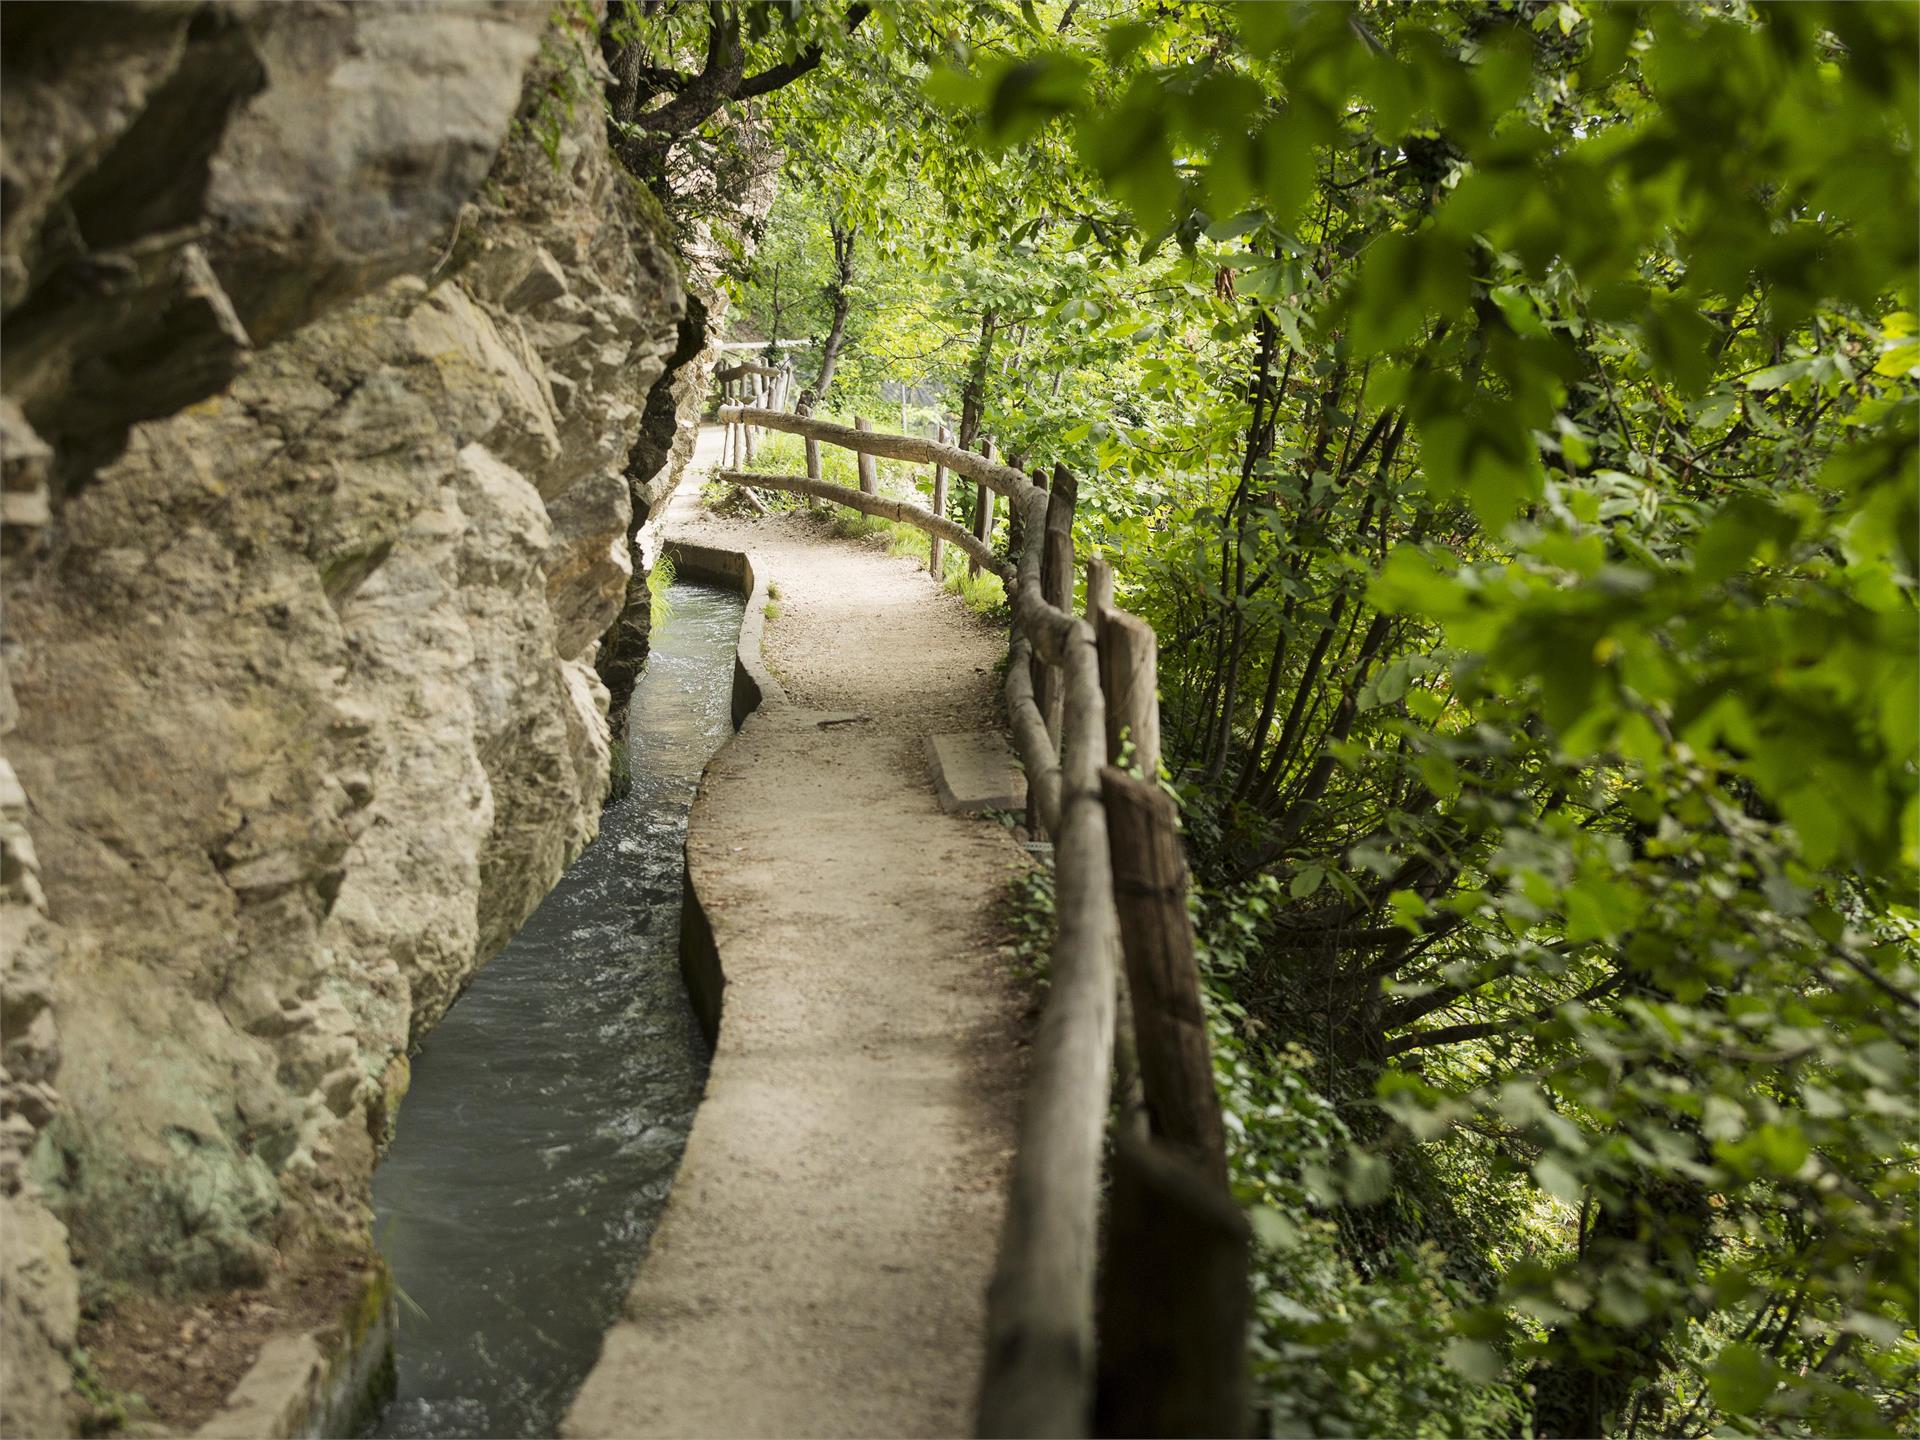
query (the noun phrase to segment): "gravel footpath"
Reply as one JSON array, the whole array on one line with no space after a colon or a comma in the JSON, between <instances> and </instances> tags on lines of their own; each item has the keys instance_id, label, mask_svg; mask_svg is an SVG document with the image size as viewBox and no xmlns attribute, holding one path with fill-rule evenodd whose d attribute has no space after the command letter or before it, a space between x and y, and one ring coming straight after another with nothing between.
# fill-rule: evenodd
<instances>
[{"instance_id":1,"label":"gravel footpath","mask_svg":"<svg viewBox=\"0 0 1920 1440\"><path fill-rule=\"evenodd\" d=\"M727 521L701 509L697 492L718 451L718 430L707 431L665 522L668 535L751 552L778 594L764 652L791 702L754 716L709 767L689 828L689 855L727 976L721 1036L709 1080L667 1208L625 1308L562 1431L570 1437L968 1435L983 1346L984 1297L998 1235L1023 1061L1023 999L997 951L1004 886L1022 857L1000 825L941 814L924 757L929 733L996 728L994 666L1005 637L934 587L921 566L870 544L839 539L807 514Z\"/></svg>"}]
</instances>

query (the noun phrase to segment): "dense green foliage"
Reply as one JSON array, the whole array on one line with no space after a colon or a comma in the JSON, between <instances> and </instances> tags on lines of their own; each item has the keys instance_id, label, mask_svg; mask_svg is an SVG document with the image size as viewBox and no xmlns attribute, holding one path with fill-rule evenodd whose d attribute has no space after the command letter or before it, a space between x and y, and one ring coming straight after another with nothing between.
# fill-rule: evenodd
<instances>
[{"instance_id":1,"label":"dense green foliage","mask_svg":"<svg viewBox=\"0 0 1920 1440\"><path fill-rule=\"evenodd\" d=\"M871 12L757 117L786 155L785 184L739 298L761 334L826 336L838 292L849 294L834 404L885 417L884 381L924 386L961 430L1082 475L1078 543L1115 561L1121 601L1159 629L1169 773L1187 820L1236 1182L1264 1242L1254 1362L1274 1434L1907 1434L1920 1422L1915 1278L1916 903L1920 345L1915 286L1916 10L1904 5L1453 3L1413 7L942 3ZM853 281L838 274L831 235L858 236Z\"/></svg>"}]
</instances>

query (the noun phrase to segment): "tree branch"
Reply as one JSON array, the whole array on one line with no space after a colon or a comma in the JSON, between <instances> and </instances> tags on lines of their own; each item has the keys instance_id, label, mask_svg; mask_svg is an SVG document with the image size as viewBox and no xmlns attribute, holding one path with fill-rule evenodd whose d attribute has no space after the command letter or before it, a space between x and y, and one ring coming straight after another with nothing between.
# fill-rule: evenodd
<instances>
[{"instance_id":1,"label":"tree branch","mask_svg":"<svg viewBox=\"0 0 1920 1440\"><path fill-rule=\"evenodd\" d=\"M824 52L821 46L814 45L792 58L770 67L756 75L743 79L734 93L734 98L751 98L781 88L813 70L822 62ZM868 3L857 3L849 8L847 16L847 34L853 34L870 11Z\"/></svg>"},{"instance_id":2,"label":"tree branch","mask_svg":"<svg viewBox=\"0 0 1920 1440\"><path fill-rule=\"evenodd\" d=\"M744 51L740 43L738 10L717 0L711 0L706 52L702 72L687 83L673 99L657 109L641 113L634 119L648 130L676 136L696 128L732 98L738 86L745 62Z\"/></svg>"},{"instance_id":3,"label":"tree branch","mask_svg":"<svg viewBox=\"0 0 1920 1440\"><path fill-rule=\"evenodd\" d=\"M1522 1018L1451 1026L1409 1034L1389 1043L1386 1050L1387 1059L1413 1050L1489 1037L1507 1031L1545 1022L1553 1018L1561 1005L1594 999L1618 987L1624 977L1623 971L1616 973L1567 999Z\"/></svg>"}]
</instances>

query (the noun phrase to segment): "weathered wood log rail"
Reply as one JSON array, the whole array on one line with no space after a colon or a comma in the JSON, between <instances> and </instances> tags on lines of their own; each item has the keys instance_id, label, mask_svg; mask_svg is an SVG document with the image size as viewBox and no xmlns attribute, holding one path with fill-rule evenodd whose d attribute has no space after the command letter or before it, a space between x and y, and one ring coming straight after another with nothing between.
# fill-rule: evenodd
<instances>
[{"instance_id":1,"label":"weathered wood log rail","mask_svg":"<svg viewBox=\"0 0 1920 1440\"><path fill-rule=\"evenodd\" d=\"M920 528L933 538L936 576L941 541L1007 580L1014 613L1004 691L1015 745L1028 777L1031 818L1054 838L1056 920L1048 995L1033 1046L1001 1244L988 1299L988 1338L976 1420L979 1436L1245 1435L1248 1228L1227 1190L1223 1129L1211 1069L1174 807L1158 786L1159 728L1153 630L1112 605L1112 576L1098 560L1089 564L1087 614L1074 613L1073 477L1057 466L1048 485L993 457L944 443L760 407L723 406L719 418L742 437L730 450L751 457L755 429L777 430L852 451L862 460L860 490L806 478L722 470L721 481L815 497ZM870 466L876 458L934 467L936 504L944 511L947 471L974 481L987 516L993 493L1006 497L1012 564L993 553L986 529L962 526L929 509L878 495ZM1101 1192L1111 1181L1102 1255Z\"/></svg>"}]
</instances>

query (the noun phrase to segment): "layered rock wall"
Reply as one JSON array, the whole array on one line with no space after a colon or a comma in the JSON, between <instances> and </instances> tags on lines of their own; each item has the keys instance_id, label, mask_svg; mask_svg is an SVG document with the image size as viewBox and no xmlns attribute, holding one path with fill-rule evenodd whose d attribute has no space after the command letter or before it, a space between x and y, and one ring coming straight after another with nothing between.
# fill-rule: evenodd
<instances>
[{"instance_id":1,"label":"layered rock wall","mask_svg":"<svg viewBox=\"0 0 1920 1440\"><path fill-rule=\"evenodd\" d=\"M607 151L591 14L519 4L128 4L107 24L88 6L7 6L4 12L4 393L4 641L0 674L0 1280L0 1434L66 1433L68 1358L79 1304L262 1282L316 1249L366 1244L368 1178L406 1080L406 1050L522 921L593 834L608 780L607 695L594 661L629 592L632 504L657 478L629 473L651 394L685 400L662 375L687 350L687 294L662 216Z\"/></svg>"}]
</instances>

